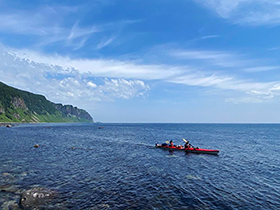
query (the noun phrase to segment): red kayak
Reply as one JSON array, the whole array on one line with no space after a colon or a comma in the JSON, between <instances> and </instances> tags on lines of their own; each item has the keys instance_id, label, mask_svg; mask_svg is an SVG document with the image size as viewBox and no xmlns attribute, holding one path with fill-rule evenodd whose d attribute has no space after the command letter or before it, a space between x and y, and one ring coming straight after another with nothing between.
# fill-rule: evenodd
<instances>
[{"instance_id":1,"label":"red kayak","mask_svg":"<svg viewBox=\"0 0 280 210\"><path fill-rule=\"evenodd\" d=\"M217 155L219 152L219 150L206 149L202 149L197 147L192 147L186 148L182 146L170 146L166 144L156 144L155 146L158 148L166 149L171 150L179 150L192 153L204 154L208 154Z\"/></svg>"}]
</instances>

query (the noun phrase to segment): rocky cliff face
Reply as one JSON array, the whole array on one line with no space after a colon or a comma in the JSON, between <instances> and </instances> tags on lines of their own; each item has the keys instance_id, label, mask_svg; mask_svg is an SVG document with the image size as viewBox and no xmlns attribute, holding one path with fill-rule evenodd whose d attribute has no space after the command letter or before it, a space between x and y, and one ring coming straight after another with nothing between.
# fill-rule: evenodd
<instances>
[{"instance_id":1,"label":"rocky cliff face","mask_svg":"<svg viewBox=\"0 0 280 210\"><path fill-rule=\"evenodd\" d=\"M0 114L4 114L5 112L4 108L0 107Z\"/></svg>"},{"instance_id":2,"label":"rocky cliff face","mask_svg":"<svg viewBox=\"0 0 280 210\"><path fill-rule=\"evenodd\" d=\"M93 120L89 113L82 109L68 105L56 104L49 101L44 96L13 88L0 82L0 122L93 122Z\"/></svg>"},{"instance_id":3,"label":"rocky cliff face","mask_svg":"<svg viewBox=\"0 0 280 210\"><path fill-rule=\"evenodd\" d=\"M24 110L28 110L28 109L23 99L18 97L13 97L11 101L11 104L16 108L22 109Z\"/></svg>"},{"instance_id":4,"label":"rocky cliff face","mask_svg":"<svg viewBox=\"0 0 280 210\"><path fill-rule=\"evenodd\" d=\"M71 105L54 104L55 108L59 111L65 116L74 116L74 117L86 119L90 121L93 121L92 117L88 114L85 110L77 108L78 107L74 107Z\"/></svg>"}]
</instances>

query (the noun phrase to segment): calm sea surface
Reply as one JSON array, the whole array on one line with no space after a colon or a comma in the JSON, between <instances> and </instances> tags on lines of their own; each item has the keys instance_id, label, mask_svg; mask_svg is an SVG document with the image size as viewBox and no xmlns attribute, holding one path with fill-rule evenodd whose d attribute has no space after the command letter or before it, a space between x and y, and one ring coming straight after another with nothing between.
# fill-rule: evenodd
<instances>
[{"instance_id":1,"label":"calm sea surface","mask_svg":"<svg viewBox=\"0 0 280 210\"><path fill-rule=\"evenodd\" d=\"M41 209L169 209L280 209L280 124L31 124L25 124L10 128L0 127L0 203L0 209L10 209L9 204L18 202L22 191L38 187L54 190L58 195L54 203L50 206L46 205ZM162 143L171 138L175 144L183 144L182 138L187 138L192 145L208 149L220 149L219 155L187 154L182 151L171 152L154 147L154 143ZM34 144L39 144L40 148L34 148ZM104 129L97 129L102 125Z\"/></svg>"}]
</instances>

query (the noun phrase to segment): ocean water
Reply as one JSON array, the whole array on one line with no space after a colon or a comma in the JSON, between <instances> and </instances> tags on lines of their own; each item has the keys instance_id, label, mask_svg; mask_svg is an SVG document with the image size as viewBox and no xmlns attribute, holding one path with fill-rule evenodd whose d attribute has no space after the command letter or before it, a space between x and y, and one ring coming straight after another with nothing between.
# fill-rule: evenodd
<instances>
[{"instance_id":1,"label":"ocean water","mask_svg":"<svg viewBox=\"0 0 280 210\"><path fill-rule=\"evenodd\" d=\"M167 209L280 209L280 124L93 124L23 124L10 128L0 127L0 209L15 209L14 204L19 202L20 195L23 191L38 187L55 191L57 196L52 203L42 204L39 209ZM189 154L182 151L176 151L172 152L154 147L155 143L162 143L168 140L172 139L175 144L184 144L181 138L187 138L192 145L208 149L220 149L219 155L196 154ZM34 144L39 144L40 148L34 148ZM104 129L97 129L102 125Z\"/></svg>"}]
</instances>

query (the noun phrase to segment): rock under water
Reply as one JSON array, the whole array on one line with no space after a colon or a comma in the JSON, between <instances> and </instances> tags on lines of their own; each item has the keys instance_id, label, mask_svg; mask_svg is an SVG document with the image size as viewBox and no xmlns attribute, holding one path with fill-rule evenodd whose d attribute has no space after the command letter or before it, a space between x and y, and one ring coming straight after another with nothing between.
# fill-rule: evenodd
<instances>
[{"instance_id":1,"label":"rock under water","mask_svg":"<svg viewBox=\"0 0 280 210\"><path fill-rule=\"evenodd\" d=\"M26 209L39 209L43 208L44 209L54 200L55 196L55 191L49 189L41 188L32 188L34 189L24 191L21 196L19 204L21 208Z\"/></svg>"}]
</instances>

